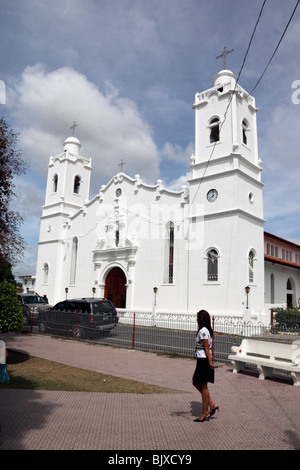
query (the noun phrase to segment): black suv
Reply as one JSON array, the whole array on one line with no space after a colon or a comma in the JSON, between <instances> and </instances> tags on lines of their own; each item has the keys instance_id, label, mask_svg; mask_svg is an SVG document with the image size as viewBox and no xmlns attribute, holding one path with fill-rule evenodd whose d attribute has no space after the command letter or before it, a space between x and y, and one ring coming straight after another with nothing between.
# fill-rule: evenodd
<instances>
[{"instance_id":1,"label":"black suv","mask_svg":"<svg viewBox=\"0 0 300 470\"><path fill-rule=\"evenodd\" d=\"M39 312L38 321L40 332L44 333L50 330L63 334L63 332L70 332L75 337L79 339L86 337L90 337L94 336L95 332L108 332L116 326L118 322L117 312L112 302L106 299L86 298L80 299L69 299L59 302L50 309L46 309Z\"/></svg>"}]
</instances>

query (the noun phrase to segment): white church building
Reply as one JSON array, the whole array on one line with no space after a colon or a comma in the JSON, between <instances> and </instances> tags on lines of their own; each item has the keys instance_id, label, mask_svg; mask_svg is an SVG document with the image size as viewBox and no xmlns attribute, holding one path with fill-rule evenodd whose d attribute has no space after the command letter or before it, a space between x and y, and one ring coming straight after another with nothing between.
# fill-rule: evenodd
<instances>
[{"instance_id":1,"label":"white church building","mask_svg":"<svg viewBox=\"0 0 300 470\"><path fill-rule=\"evenodd\" d=\"M169 190L159 179L155 185L144 184L141 175L129 176L122 172L117 174L90 200L91 160L80 155L81 144L75 136L67 138L61 154L50 157L45 203L42 209L36 276L36 291L41 295L46 294L51 305L67 297L104 297L112 300L116 307L132 311L183 313L195 313L200 309L205 309L212 315L223 315L270 322L270 308L296 302L300 295L300 246L264 232L262 164L258 154L255 99L236 83L236 77L230 70L223 70L213 77L213 87L195 95L195 149L190 163L193 176L180 191Z\"/></svg>"}]
</instances>

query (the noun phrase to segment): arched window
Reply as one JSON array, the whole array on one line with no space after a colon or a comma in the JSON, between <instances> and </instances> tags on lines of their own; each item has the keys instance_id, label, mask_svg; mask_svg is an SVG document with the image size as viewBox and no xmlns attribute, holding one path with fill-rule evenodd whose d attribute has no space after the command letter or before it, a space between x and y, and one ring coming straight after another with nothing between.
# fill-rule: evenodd
<instances>
[{"instance_id":1,"label":"arched window","mask_svg":"<svg viewBox=\"0 0 300 470\"><path fill-rule=\"evenodd\" d=\"M167 284L172 284L174 279L174 223L170 221L170 222L167 223L166 228L166 238L165 251L164 274L164 282Z\"/></svg>"},{"instance_id":2,"label":"arched window","mask_svg":"<svg viewBox=\"0 0 300 470\"><path fill-rule=\"evenodd\" d=\"M71 262L70 279L70 283L71 285L75 285L76 275L77 264L78 248L78 241L77 237L74 237L73 240L72 245Z\"/></svg>"},{"instance_id":3,"label":"arched window","mask_svg":"<svg viewBox=\"0 0 300 470\"><path fill-rule=\"evenodd\" d=\"M79 194L80 190L81 179L79 175L75 176L74 181L74 187L73 191L75 194Z\"/></svg>"},{"instance_id":4,"label":"arched window","mask_svg":"<svg viewBox=\"0 0 300 470\"><path fill-rule=\"evenodd\" d=\"M249 131L249 124L247 120L245 119L243 119L242 124L242 140L245 145L249 144L248 143L248 139L247 134Z\"/></svg>"},{"instance_id":5,"label":"arched window","mask_svg":"<svg viewBox=\"0 0 300 470\"><path fill-rule=\"evenodd\" d=\"M217 117L215 117L211 119L209 123L210 135L210 143L218 142L220 139L220 119Z\"/></svg>"},{"instance_id":6,"label":"arched window","mask_svg":"<svg viewBox=\"0 0 300 470\"><path fill-rule=\"evenodd\" d=\"M174 260L174 223L172 222L170 222L169 227L169 283L173 283L173 278Z\"/></svg>"},{"instance_id":7,"label":"arched window","mask_svg":"<svg viewBox=\"0 0 300 470\"><path fill-rule=\"evenodd\" d=\"M218 261L219 255L216 249L210 249L207 254L207 281L218 281Z\"/></svg>"},{"instance_id":8,"label":"arched window","mask_svg":"<svg viewBox=\"0 0 300 470\"><path fill-rule=\"evenodd\" d=\"M48 263L45 263L43 267L43 282L44 284L48 284L49 271L49 267Z\"/></svg>"},{"instance_id":9,"label":"arched window","mask_svg":"<svg viewBox=\"0 0 300 470\"><path fill-rule=\"evenodd\" d=\"M55 174L53 180L53 192L56 193L58 188L58 176L59 175Z\"/></svg>"},{"instance_id":10,"label":"arched window","mask_svg":"<svg viewBox=\"0 0 300 470\"><path fill-rule=\"evenodd\" d=\"M120 235L119 230L116 230L115 233L115 244L117 248L119 245L119 241Z\"/></svg>"},{"instance_id":11,"label":"arched window","mask_svg":"<svg viewBox=\"0 0 300 470\"><path fill-rule=\"evenodd\" d=\"M248 260L248 265L249 279L248 277L249 283L254 283L255 277L255 261L256 257L254 249L249 251Z\"/></svg>"}]
</instances>

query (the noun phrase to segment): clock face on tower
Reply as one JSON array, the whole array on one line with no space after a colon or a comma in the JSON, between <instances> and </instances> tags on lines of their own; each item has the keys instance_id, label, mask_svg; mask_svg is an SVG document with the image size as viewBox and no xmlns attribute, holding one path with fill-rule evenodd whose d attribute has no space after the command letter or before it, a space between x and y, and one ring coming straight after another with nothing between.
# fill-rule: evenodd
<instances>
[{"instance_id":1,"label":"clock face on tower","mask_svg":"<svg viewBox=\"0 0 300 470\"><path fill-rule=\"evenodd\" d=\"M218 195L218 193L216 189L210 189L207 194L207 199L209 202L213 202L217 199Z\"/></svg>"}]
</instances>

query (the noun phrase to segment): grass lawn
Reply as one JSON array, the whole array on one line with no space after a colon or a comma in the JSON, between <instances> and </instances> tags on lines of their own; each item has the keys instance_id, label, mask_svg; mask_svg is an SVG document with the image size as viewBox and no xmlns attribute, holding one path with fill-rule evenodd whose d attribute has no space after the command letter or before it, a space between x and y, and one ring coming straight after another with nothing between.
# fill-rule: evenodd
<instances>
[{"instance_id":1,"label":"grass lawn","mask_svg":"<svg viewBox=\"0 0 300 470\"><path fill-rule=\"evenodd\" d=\"M0 384L0 389L6 388L40 390L77 391L99 392L110 393L135 393L140 394L163 393L173 393L176 391L170 389L147 384L82 369L38 358L32 357L22 353L8 350L7 365L7 371L10 378L10 382L6 384Z\"/></svg>"}]
</instances>

